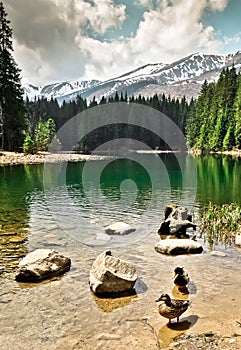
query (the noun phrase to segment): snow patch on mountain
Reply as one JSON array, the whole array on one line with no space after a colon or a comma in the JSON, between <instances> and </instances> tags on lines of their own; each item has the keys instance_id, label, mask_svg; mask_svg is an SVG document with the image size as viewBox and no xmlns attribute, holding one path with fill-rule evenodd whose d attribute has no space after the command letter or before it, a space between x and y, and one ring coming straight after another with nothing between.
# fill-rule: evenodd
<instances>
[{"instance_id":1,"label":"snow patch on mountain","mask_svg":"<svg viewBox=\"0 0 241 350\"><path fill-rule=\"evenodd\" d=\"M141 94L144 96L150 96L150 92L153 94L162 92L170 95L176 97L185 92L189 96L197 97L200 90L201 86L205 79L210 82L217 80L223 68L234 66L238 72L241 68L241 51L236 52L238 53L225 55L216 55L195 53L170 64L158 63L145 65L125 74L103 82L97 80L79 81L69 81L52 84L41 87L25 84L23 85L25 96L32 100L35 98L43 97L48 99L55 98L61 104L64 100L69 101L75 99L79 94L88 101L92 100L94 95L98 101L103 96L107 98L115 95L116 92L126 94L129 96ZM185 85L185 90L182 86Z\"/></svg>"}]
</instances>

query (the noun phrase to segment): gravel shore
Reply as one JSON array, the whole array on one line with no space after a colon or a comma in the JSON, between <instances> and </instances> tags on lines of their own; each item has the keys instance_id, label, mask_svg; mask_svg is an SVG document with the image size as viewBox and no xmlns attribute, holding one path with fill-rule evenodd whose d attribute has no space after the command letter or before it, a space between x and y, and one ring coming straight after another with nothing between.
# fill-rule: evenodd
<instances>
[{"instance_id":1,"label":"gravel shore","mask_svg":"<svg viewBox=\"0 0 241 350\"><path fill-rule=\"evenodd\" d=\"M43 152L36 154L30 154L18 153L14 152L0 151L0 166L8 165L25 164L39 164L47 162L50 163L62 162L66 161L77 162L87 160L93 160L97 159L99 160L103 158L102 156L92 155L69 153L64 153L52 154L47 152Z\"/></svg>"}]
</instances>

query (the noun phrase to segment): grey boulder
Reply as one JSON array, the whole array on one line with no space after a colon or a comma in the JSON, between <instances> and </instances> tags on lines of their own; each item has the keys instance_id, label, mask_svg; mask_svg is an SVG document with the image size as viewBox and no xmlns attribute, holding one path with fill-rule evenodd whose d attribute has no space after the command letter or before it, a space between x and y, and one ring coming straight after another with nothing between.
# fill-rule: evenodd
<instances>
[{"instance_id":1,"label":"grey boulder","mask_svg":"<svg viewBox=\"0 0 241 350\"><path fill-rule=\"evenodd\" d=\"M96 294L102 294L107 293L116 294L120 294L128 292L132 290L137 279L137 276L135 267L127 262L113 256L112 257L111 251L105 251L98 256L94 262L90 271L89 280L90 287L92 291Z\"/></svg>"},{"instance_id":2,"label":"grey boulder","mask_svg":"<svg viewBox=\"0 0 241 350\"><path fill-rule=\"evenodd\" d=\"M202 253L203 249L202 245L199 243L193 240L189 239L165 239L158 242L157 242L154 248L158 253L160 253L169 255L190 254L195 254Z\"/></svg>"},{"instance_id":3,"label":"grey boulder","mask_svg":"<svg viewBox=\"0 0 241 350\"><path fill-rule=\"evenodd\" d=\"M38 249L28 254L20 261L18 269L16 275L16 280L20 282L37 282L46 279L61 275L69 270L71 265L71 260L67 257L51 249Z\"/></svg>"}]
</instances>

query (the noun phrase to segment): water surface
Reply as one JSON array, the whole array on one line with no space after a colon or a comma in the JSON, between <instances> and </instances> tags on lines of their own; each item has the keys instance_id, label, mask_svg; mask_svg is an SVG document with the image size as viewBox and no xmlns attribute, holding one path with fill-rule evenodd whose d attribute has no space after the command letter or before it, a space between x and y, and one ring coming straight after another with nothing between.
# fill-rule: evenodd
<instances>
[{"instance_id":1,"label":"water surface","mask_svg":"<svg viewBox=\"0 0 241 350\"><path fill-rule=\"evenodd\" d=\"M165 206L170 203L187 204L194 213L194 220L198 221L198 209L211 201L216 204L241 201L241 190L239 185L241 172L240 160L229 157L214 156L196 158L197 174L197 188L190 182L184 182L182 170L174 155L162 155L161 163L147 154L141 165L135 160L120 160L91 162L87 173L82 177L85 163L69 163L65 168L65 183L60 175L58 165L51 165L47 186L43 181L44 165L28 165L0 167L0 250L0 269L5 272L0 275L1 332L0 339L0 349L24 349L28 348L47 349L157 349L157 340L161 348L166 348L175 336L184 332L202 332L213 331L230 335L239 331L241 297L240 288L241 283L240 250L234 247L215 246L217 253L211 254L208 246L204 244L204 253L200 255L168 257L156 253L153 247L158 240L157 230L162 219ZM89 271L96 256L109 245L113 254L130 262L136 266L139 279L132 296L115 299L99 299L89 291L88 280ZM50 247L64 253L72 259L72 270L60 278L35 285L25 285L14 282L14 273L20 258L33 249ZM160 289L176 297L192 299L192 308L183 315L180 326L167 327L165 319L158 315L156 302ZM96 239L96 234L104 232L104 226L116 221L124 221L137 228L138 238L132 233L114 244ZM190 295L182 295L173 287L172 274L176 265L185 266L191 277ZM187 157L185 165L188 174L192 164Z\"/></svg>"}]
</instances>

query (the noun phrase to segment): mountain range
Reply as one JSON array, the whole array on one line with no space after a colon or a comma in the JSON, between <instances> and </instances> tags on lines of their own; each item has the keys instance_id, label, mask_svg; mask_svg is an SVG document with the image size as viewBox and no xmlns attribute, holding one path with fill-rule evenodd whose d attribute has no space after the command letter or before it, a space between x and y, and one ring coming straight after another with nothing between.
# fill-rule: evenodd
<instances>
[{"instance_id":1,"label":"mountain range","mask_svg":"<svg viewBox=\"0 0 241 350\"><path fill-rule=\"evenodd\" d=\"M24 94L31 100L37 97L52 98L57 99L58 103L62 104L64 100L67 102L74 99L79 95L91 102L95 96L97 101L103 96L107 98L114 96L116 92L125 94L126 92L129 97L133 95L136 96L141 95L146 97L164 93L168 96L181 98L185 95L188 100L192 97L196 98L205 79L209 82L217 80L223 68L234 66L238 72L241 68L241 50L233 54L221 55L196 53L169 64L160 63L152 64L148 64L122 75L105 81L93 80L80 81L76 80L50 84L42 87L35 86L30 84L23 84Z\"/></svg>"}]
</instances>

